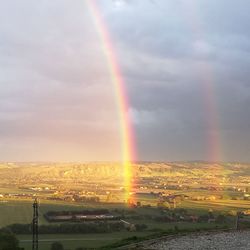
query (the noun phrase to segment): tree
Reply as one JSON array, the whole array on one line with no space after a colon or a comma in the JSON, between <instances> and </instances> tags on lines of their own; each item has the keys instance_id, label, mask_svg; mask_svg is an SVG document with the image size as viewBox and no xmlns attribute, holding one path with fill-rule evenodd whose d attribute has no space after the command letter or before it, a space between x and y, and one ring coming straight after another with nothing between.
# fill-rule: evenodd
<instances>
[{"instance_id":1,"label":"tree","mask_svg":"<svg viewBox=\"0 0 250 250\"><path fill-rule=\"evenodd\" d=\"M226 217L223 215L221 214L217 216L216 219L216 223L225 223L226 221Z\"/></svg>"},{"instance_id":2,"label":"tree","mask_svg":"<svg viewBox=\"0 0 250 250\"><path fill-rule=\"evenodd\" d=\"M64 249L63 245L59 242L55 242L51 244L51 250L64 250Z\"/></svg>"},{"instance_id":3,"label":"tree","mask_svg":"<svg viewBox=\"0 0 250 250\"><path fill-rule=\"evenodd\" d=\"M19 250L20 248L18 247L19 243L15 235L10 232L6 230L1 230L0 233L0 250Z\"/></svg>"}]
</instances>

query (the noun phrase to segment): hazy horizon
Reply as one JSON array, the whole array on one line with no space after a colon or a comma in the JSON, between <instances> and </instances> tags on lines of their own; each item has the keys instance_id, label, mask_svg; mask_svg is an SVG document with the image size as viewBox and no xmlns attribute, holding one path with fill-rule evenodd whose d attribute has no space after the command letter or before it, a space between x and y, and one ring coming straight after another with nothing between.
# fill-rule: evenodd
<instances>
[{"instance_id":1,"label":"hazy horizon","mask_svg":"<svg viewBox=\"0 0 250 250\"><path fill-rule=\"evenodd\" d=\"M24 161L1 161L0 159L0 164L26 164L24 163L31 164L89 164L87 163L94 164L106 164L104 163L111 164L121 164L125 163L121 160L122 161L113 161L109 160L105 161L100 160L86 161L54 161L56 160L50 161L43 160L31 161L28 160ZM171 161L165 160L139 160L135 161L131 161L132 164L138 164L143 163L141 164L150 163L161 163L165 164L178 163L197 163L216 164L250 164L250 162L238 161L216 161L196 160L175 160Z\"/></svg>"}]
</instances>

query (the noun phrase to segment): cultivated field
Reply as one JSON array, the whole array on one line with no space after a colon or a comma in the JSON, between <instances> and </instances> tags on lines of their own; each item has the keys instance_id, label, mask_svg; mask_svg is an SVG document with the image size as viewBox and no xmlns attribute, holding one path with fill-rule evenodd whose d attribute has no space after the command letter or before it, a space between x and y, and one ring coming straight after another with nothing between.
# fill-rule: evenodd
<instances>
[{"instance_id":1,"label":"cultivated field","mask_svg":"<svg viewBox=\"0 0 250 250\"><path fill-rule=\"evenodd\" d=\"M58 241L64 245L65 249L74 250L78 247L99 248L107 245L118 246L149 238L156 237L164 234L168 235L199 230L235 228L237 212L250 210L250 164L222 163L218 164L212 163L196 162L198 163L138 163L133 165L136 181L129 201L124 200L126 189L123 185L122 168L120 164L97 163L91 164L47 164L43 163L37 164L9 164L2 163L0 167L0 228L15 224L31 224L33 212L32 207L34 197L38 197L39 203L39 226L65 225L69 223L76 225L87 223L83 221L59 222L48 222L43 215L49 211L75 211L104 209L124 220L124 226L117 231L108 230L97 233L66 233L39 234L40 248L44 250L50 249L51 242ZM25 250L29 250L31 245L31 235L18 232L18 237ZM112 222L106 222L109 228ZM93 223L98 229L98 222ZM137 224L137 229L130 230Z\"/></svg>"}]
</instances>

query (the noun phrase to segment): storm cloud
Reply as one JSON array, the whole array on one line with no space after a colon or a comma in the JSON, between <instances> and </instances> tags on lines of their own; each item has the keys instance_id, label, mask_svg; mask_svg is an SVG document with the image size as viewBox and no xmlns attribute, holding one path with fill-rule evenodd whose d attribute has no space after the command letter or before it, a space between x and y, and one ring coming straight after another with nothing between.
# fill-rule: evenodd
<instances>
[{"instance_id":1,"label":"storm cloud","mask_svg":"<svg viewBox=\"0 0 250 250\"><path fill-rule=\"evenodd\" d=\"M112 43L125 80L130 102L128 111L132 118L135 131L138 156L138 160L203 160L250 161L250 113L250 71L250 32L248 26L250 22L248 1L182 0L158 0L150 1L138 0L130 1L96 0L112 40ZM63 0L34 2L30 0L13 1L0 1L0 160L18 161L49 160L74 161L103 160L119 160L121 156L121 141L116 99L101 41L86 2ZM209 155L211 134L216 135L217 141L218 158L214 159Z\"/></svg>"}]
</instances>

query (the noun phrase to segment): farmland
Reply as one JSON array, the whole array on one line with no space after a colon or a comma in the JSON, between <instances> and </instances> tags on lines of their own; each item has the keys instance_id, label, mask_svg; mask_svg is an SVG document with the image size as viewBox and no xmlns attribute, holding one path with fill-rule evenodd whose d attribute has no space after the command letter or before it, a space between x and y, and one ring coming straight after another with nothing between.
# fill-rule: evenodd
<instances>
[{"instance_id":1,"label":"farmland","mask_svg":"<svg viewBox=\"0 0 250 250\"><path fill-rule=\"evenodd\" d=\"M101 234L93 234L83 235L79 234L75 235L61 235L63 234L55 235L56 234L50 235L42 235L38 238L40 238L40 244L41 249L46 250L50 250L51 243L57 241L57 242L61 242L64 246L65 249L74 249L78 247L92 248L96 248L104 246L110 244L114 243L124 238L130 238L128 237L139 236L139 237L151 234L147 232L145 233L136 232L138 233L125 232L121 232L123 233ZM19 235L18 237L21 243L20 245L26 249L24 250L31 250L31 235Z\"/></svg>"},{"instance_id":2,"label":"farmland","mask_svg":"<svg viewBox=\"0 0 250 250\"><path fill-rule=\"evenodd\" d=\"M32 204L36 196L39 202L39 225L43 227L39 236L40 244L44 250L49 249L52 242L57 241L61 242L67 250L82 246L92 248L102 247L120 241L125 238L142 237L150 237L155 234L168 233L175 233L184 230L235 228L236 213L247 211L250 207L249 191L250 185L249 170L250 164L226 163L221 164L197 162L195 163L138 163L133 165L136 180L129 200L125 201L126 186L123 185L122 166L115 163L64 164L54 163L2 163L0 169L0 228L8 227L16 232L22 246L29 250L31 237L30 227L32 219ZM43 216L49 212L81 211L106 209L111 216L117 217L116 221L99 221L72 220L61 222L50 222ZM73 227L75 231L69 232L70 225L81 225L86 227L80 230L80 226ZM19 224L24 225L22 230L16 228L13 224ZM114 230L115 223L120 224L119 229ZM86 231L87 227L91 227L92 233ZM48 230L52 230L53 226L53 233L47 234ZM98 227L99 233L94 233ZM100 230L99 222L102 226L102 230ZM60 227L60 233L56 232Z\"/></svg>"}]
</instances>

